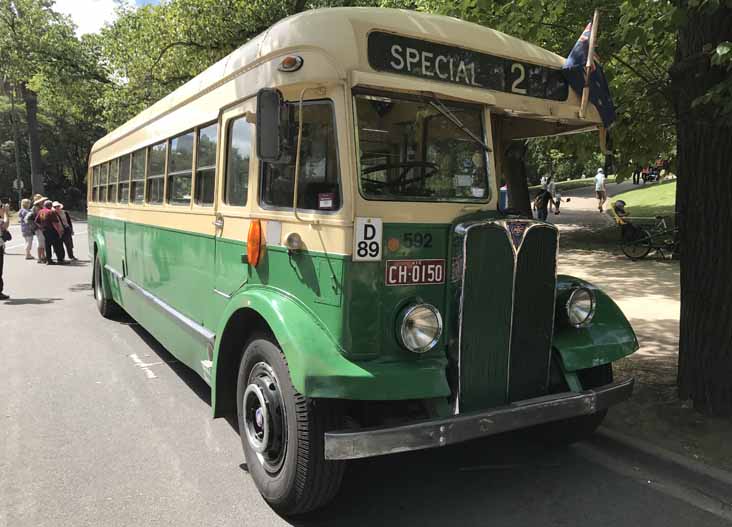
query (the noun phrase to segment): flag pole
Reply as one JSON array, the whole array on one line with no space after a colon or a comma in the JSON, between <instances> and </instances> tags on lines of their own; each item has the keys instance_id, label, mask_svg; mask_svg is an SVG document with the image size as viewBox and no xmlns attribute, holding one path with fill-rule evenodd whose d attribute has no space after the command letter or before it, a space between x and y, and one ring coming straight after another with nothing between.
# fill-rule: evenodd
<instances>
[{"instance_id":1,"label":"flag pole","mask_svg":"<svg viewBox=\"0 0 732 527\"><path fill-rule=\"evenodd\" d=\"M587 60L585 68L585 82L582 94L579 116L580 118L584 118L589 96L589 81L591 70L593 66L594 56L594 51L598 30L599 14L599 10L595 9L592 23Z\"/></svg>"}]
</instances>

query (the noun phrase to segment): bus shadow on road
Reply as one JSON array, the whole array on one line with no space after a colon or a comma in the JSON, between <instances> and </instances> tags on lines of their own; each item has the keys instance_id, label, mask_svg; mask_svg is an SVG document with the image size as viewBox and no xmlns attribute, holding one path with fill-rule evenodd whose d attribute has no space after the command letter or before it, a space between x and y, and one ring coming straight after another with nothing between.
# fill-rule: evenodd
<instances>
[{"instance_id":1,"label":"bus shadow on road","mask_svg":"<svg viewBox=\"0 0 732 527\"><path fill-rule=\"evenodd\" d=\"M136 322L128 314L124 313L117 320L119 323L128 325L145 343L149 348L153 352L158 356L159 360L163 362L205 403L210 406L211 402L210 388L202 378L197 373L181 362L168 351L146 330Z\"/></svg>"},{"instance_id":2,"label":"bus shadow on road","mask_svg":"<svg viewBox=\"0 0 732 527\"><path fill-rule=\"evenodd\" d=\"M440 449L354 461L348 465L341 491L330 506L306 518L289 521L297 527L400 525L436 526L455 525L531 526L542 525L583 525L589 523L591 518L603 518L602 525L612 525L611 518L621 523L625 514L609 496L617 497L629 491L618 478L602 467L590 464L570 447L549 448L523 432L497 436ZM639 507L647 496L639 495L629 507Z\"/></svg>"}]
</instances>

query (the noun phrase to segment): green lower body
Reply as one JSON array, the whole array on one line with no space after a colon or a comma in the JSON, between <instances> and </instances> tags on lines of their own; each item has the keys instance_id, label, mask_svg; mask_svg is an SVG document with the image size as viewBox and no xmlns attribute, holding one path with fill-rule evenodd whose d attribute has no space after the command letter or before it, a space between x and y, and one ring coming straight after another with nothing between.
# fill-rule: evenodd
<instances>
[{"instance_id":1,"label":"green lower body","mask_svg":"<svg viewBox=\"0 0 732 527\"><path fill-rule=\"evenodd\" d=\"M393 320L410 297L428 301L453 318L449 305L450 285L395 288L383 287L383 263L354 263L347 257L318 253L290 256L282 247L268 247L262 262L255 269L242 261L246 244L196 234L89 216L90 251L96 251L105 270L103 284L108 294L177 358L211 384L214 409L221 403L219 395L231 388L233 363L250 331L266 330L274 336L286 356L294 387L306 397L363 400L394 400L447 398L453 393L448 378L448 348L455 339L453 324L446 322L446 331L436 349L421 356L405 352L396 341ZM638 349L634 333L616 305L598 290L598 310L592 325L583 329L554 327L553 348L570 385L577 387L572 372L610 363ZM427 226L434 231L435 253L446 250L448 228ZM559 289L577 281L570 277L558 277ZM398 257L432 258L440 254L402 254ZM403 227L385 225L385 238Z\"/></svg>"}]
</instances>

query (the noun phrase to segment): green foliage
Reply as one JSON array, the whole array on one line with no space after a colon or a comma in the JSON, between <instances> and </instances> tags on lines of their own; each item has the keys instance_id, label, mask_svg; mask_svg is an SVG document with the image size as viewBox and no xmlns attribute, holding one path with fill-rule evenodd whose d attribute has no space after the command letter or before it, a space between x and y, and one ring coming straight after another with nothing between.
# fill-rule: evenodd
<instances>
[{"instance_id":1,"label":"green foliage","mask_svg":"<svg viewBox=\"0 0 732 527\"><path fill-rule=\"evenodd\" d=\"M672 159L675 155L675 131L667 71L673 60L676 28L687 20L687 12L668 0L649 2L638 0L185 0L171 0L135 9L120 3L117 20L98 34L75 38L73 25L67 18L53 11L52 0L0 0L0 72L4 78L25 83L39 94L45 152L44 165L60 177L72 178L82 185L86 153L94 139L140 112L283 17L311 8L350 5L365 5L411 9L453 16L500 30L566 56L597 6L601 10L598 52L610 83L618 111L618 121L611 131L619 177L628 176L633 165L650 161L659 155ZM528 174L532 182L551 172L559 181L593 173L603 163L596 134L579 134L574 136L536 139L529 142ZM728 45L719 45L712 59L716 67L729 68L732 54ZM722 85L698 104L715 104L728 98L729 85ZM699 8L711 8L715 0L698 0Z\"/></svg>"}]
</instances>

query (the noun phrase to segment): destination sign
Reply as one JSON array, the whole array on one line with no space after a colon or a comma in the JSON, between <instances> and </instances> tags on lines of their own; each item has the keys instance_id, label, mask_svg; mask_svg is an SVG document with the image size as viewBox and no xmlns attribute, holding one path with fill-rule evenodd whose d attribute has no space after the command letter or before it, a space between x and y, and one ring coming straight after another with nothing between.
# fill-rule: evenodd
<instances>
[{"instance_id":1,"label":"destination sign","mask_svg":"<svg viewBox=\"0 0 732 527\"><path fill-rule=\"evenodd\" d=\"M441 44L423 40L375 31L368 35L368 58L370 66L377 71L396 73L472 87L487 89L564 102L568 96L568 85L560 70L500 57L458 47Z\"/></svg>"}]
</instances>

